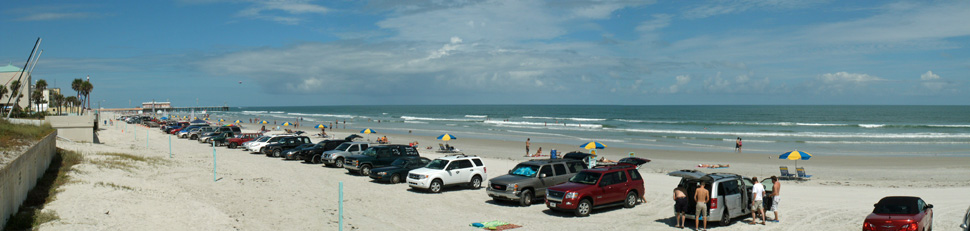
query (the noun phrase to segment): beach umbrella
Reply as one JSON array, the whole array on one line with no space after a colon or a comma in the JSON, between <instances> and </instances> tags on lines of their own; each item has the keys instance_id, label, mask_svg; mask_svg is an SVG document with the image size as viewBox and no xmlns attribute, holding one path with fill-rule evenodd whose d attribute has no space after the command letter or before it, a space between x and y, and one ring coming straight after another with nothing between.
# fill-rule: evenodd
<instances>
[{"instance_id":1,"label":"beach umbrella","mask_svg":"<svg viewBox=\"0 0 970 231\"><path fill-rule=\"evenodd\" d=\"M217 120L220 122L224 122L226 120L222 119Z\"/></svg>"},{"instance_id":2,"label":"beach umbrella","mask_svg":"<svg viewBox=\"0 0 970 231\"><path fill-rule=\"evenodd\" d=\"M268 121L264 120L263 120L258 123L262 124L268 124Z\"/></svg>"},{"instance_id":3,"label":"beach umbrella","mask_svg":"<svg viewBox=\"0 0 970 231\"><path fill-rule=\"evenodd\" d=\"M234 124L227 124L223 126L229 127L234 126L236 126Z\"/></svg>"},{"instance_id":4,"label":"beach umbrella","mask_svg":"<svg viewBox=\"0 0 970 231\"><path fill-rule=\"evenodd\" d=\"M363 129L360 133L364 134L368 134L377 133L377 132L371 129L367 128L368 129ZM369 139L369 134L368 136L368 141Z\"/></svg>"},{"instance_id":5,"label":"beach umbrella","mask_svg":"<svg viewBox=\"0 0 970 231\"><path fill-rule=\"evenodd\" d=\"M240 120L235 120L234 123L238 123L236 124L241 123L243 122Z\"/></svg>"},{"instance_id":6,"label":"beach umbrella","mask_svg":"<svg viewBox=\"0 0 970 231\"><path fill-rule=\"evenodd\" d=\"M328 128L328 126L321 124L317 124L319 125L314 126L314 128Z\"/></svg>"},{"instance_id":7,"label":"beach umbrella","mask_svg":"<svg viewBox=\"0 0 970 231\"><path fill-rule=\"evenodd\" d=\"M451 140L456 139L458 138L454 136L447 133L437 137L438 140L448 141Z\"/></svg>"},{"instance_id":8,"label":"beach umbrella","mask_svg":"<svg viewBox=\"0 0 970 231\"><path fill-rule=\"evenodd\" d=\"M289 126L294 124L287 122L285 122L280 125L285 126Z\"/></svg>"},{"instance_id":9,"label":"beach umbrella","mask_svg":"<svg viewBox=\"0 0 970 231\"><path fill-rule=\"evenodd\" d=\"M607 146L605 144L598 142L590 142L586 143L579 146L585 149L605 149Z\"/></svg>"},{"instance_id":10,"label":"beach umbrella","mask_svg":"<svg viewBox=\"0 0 970 231\"><path fill-rule=\"evenodd\" d=\"M797 160L809 160L812 156L811 154L806 152L794 150L795 151L790 151L780 155L779 158L780 159L795 160L795 165L797 169Z\"/></svg>"}]
</instances>

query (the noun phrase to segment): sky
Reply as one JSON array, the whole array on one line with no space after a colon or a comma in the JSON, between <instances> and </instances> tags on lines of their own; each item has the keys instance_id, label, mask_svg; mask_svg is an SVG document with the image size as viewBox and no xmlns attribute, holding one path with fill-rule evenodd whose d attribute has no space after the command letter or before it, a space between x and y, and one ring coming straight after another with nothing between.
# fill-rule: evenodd
<instances>
[{"instance_id":1,"label":"sky","mask_svg":"<svg viewBox=\"0 0 970 231\"><path fill-rule=\"evenodd\" d=\"M874 104L879 105L968 105L970 93L970 1L839 1L811 0L663 1L591 0L469 0L447 1L379 0L373 1L233 0L109 1L2 1L0 7L0 65L23 66L38 36L44 51L32 75L71 96L70 80L90 76L93 85L92 102L108 107L126 107L148 101L171 101L174 106L216 105L245 106L487 104L732 105Z\"/></svg>"}]
</instances>

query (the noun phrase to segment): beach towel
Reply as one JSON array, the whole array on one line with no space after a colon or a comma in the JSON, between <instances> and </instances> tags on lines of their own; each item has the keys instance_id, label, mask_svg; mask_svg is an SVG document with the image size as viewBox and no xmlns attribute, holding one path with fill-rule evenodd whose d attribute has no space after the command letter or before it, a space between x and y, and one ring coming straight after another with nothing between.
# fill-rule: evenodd
<instances>
[{"instance_id":1,"label":"beach towel","mask_svg":"<svg viewBox=\"0 0 970 231\"><path fill-rule=\"evenodd\" d=\"M469 226L481 228L488 230L504 230L517 228L523 226L516 225L501 221L494 221L485 222L477 223L473 223Z\"/></svg>"}]
</instances>

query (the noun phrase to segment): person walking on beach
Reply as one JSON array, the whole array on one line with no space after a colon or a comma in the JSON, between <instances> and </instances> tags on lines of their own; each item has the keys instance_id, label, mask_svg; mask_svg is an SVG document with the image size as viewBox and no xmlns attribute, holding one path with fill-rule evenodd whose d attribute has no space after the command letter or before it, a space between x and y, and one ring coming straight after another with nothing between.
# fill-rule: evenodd
<instances>
[{"instance_id":1,"label":"person walking on beach","mask_svg":"<svg viewBox=\"0 0 970 231\"><path fill-rule=\"evenodd\" d=\"M773 184L773 190L771 195L772 197L772 205L770 209L774 214L773 222L779 222L778 203L779 205L780 199L780 188L781 186L779 181L778 180L777 176L771 176L771 177Z\"/></svg>"},{"instance_id":2,"label":"person walking on beach","mask_svg":"<svg viewBox=\"0 0 970 231\"><path fill-rule=\"evenodd\" d=\"M695 230L701 230L698 228L699 224L699 220L703 215L704 227L703 231L707 229L708 215L708 211L707 204L710 199L709 191L706 189L707 185L706 181L698 184L699 187L695 190L694 198L696 202L695 210Z\"/></svg>"},{"instance_id":3,"label":"person walking on beach","mask_svg":"<svg viewBox=\"0 0 970 231\"><path fill-rule=\"evenodd\" d=\"M736 152L741 152L742 142L741 138L739 136L736 141Z\"/></svg>"},{"instance_id":4,"label":"person walking on beach","mask_svg":"<svg viewBox=\"0 0 970 231\"><path fill-rule=\"evenodd\" d=\"M686 217L685 213L688 208L688 201L685 193L683 189L678 187L673 190L673 194L674 194L673 198L675 202L674 208L676 217L676 223L675 228L683 228L685 223L685 219Z\"/></svg>"},{"instance_id":5,"label":"person walking on beach","mask_svg":"<svg viewBox=\"0 0 970 231\"><path fill-rule=\"evenodd\" d=\"M760 214L762 218L762 225L765 225L766 218L765 216L763 202L763 198L765 191L764 185L759 182L757 177L752 177L752 181L756 183L753 185L752 194L752 198L753 198L751 206L752 216L752 221L748 224L756 224L758 214Z\"/></svg>"},{"instance_id":6,"label":"person walking on beach","mask_svg":"<svg viewBox=\"0 0 970 231\"><path fill-rule=\"evenodd\" d=\"M525 144L525 149L526 153L525 156L528 157L530 152L530 146L531 142L529 141L532 139L528 138L527 139L527 140Z\"/></svg>"}]
</instances>

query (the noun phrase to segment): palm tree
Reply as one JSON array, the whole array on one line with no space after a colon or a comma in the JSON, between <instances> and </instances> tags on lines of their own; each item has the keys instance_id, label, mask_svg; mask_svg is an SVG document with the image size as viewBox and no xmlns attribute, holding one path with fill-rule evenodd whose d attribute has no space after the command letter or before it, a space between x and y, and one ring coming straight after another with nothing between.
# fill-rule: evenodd
<instances>
[{"instance_id":1,"label":"palm tree","mask_svg":"<svg viewBox=\"0 0 970 231\"><path fill-rule=\"evenodd\" d=\"M83 79L79 78L75 79L74 79L71 84L71 88L76 92L76 98L74 99L78 99L81 98L81 91L84 81Z\"/></svg>"},{"instance_id":2,"label":"palm tree","mask_svg":"<svg viewBox=\"0 0 970 231\"><path fill-rule=\"evenodd\" d=\"M18 97L18 101L15 101L14 105L11 108L11 112L9 113L12 113L14 108L16 108L16 102L20 102L18 96L21 85L19 80L13 80L10 84L10 95L7 101L6 105L10 105L11 100Z\"/></svg>"},{"instance_id":3,"label":"palm tree","mask_svg":"<svg viewBox=\"0 0 970 231\"><path fill-rule=\"evenodd\" d=\"M28 110L26 111L30 111L30 109L35 103L37 108L39 111L39 104L43 103L45 102L41 102L43 97L43 90L45 90L47 86L47 84L45 80L41 79L39 79L36 83L34 87L34 92L30 94L30 97L28 97L30 104L28 104Z\"/></svg>"},{"instance_id":4,"label":"palm tree","mask_svg":"<svg viewBox=\"0 0 970 231\"><path fill-rule=\"evenodd\" d=\"M74 96L68 96L70 97L66 97L64 101L67 104L71 107L70 111L73 113L78 101L78 97Z\"/></svg>"},{"instance_id":5,"label":"palm tree","mask_svg":"<svg viewBox=\"0 0 970 231\"><path fill-rule=\"evenodd\" d=\"M5 85L0 85L0 99L2 99L7 94L8 90ZM3 109L4 108L0 108L0 115L2 115Z\"/></svg>"},{"instance_id":6,"label":"palm tree","mask_svg":"<svg viewBox=\"0 0 970 231\"><path fill-rule=\"evenodd\" d=\"M91 108L90 106L90 102L91 102L89 97L92 90L93 90L93 86L89 81L85 81L82 85L82 89L84 96L84 98L87 103L86 109L87 108Z\"/></svg>"}]
</instances>

